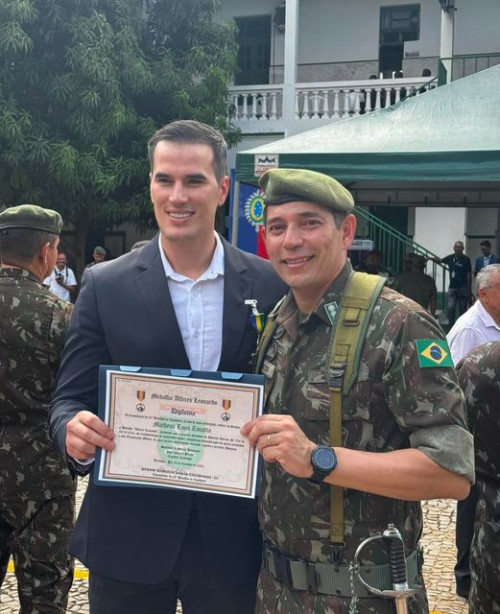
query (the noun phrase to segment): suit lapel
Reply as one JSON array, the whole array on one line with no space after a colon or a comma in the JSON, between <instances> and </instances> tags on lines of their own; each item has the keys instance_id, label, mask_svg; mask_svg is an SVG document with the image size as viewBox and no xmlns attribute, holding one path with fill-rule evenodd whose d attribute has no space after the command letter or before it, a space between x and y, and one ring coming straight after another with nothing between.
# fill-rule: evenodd
<instances>
[{"instance_id":1,"label":"suit lapel","mask_svg":"<svg viewBox=\"0 0 500 614\"><path fill-rule=\"evenodd\" d=\"M176 317L168 287L168 283L160 256L157 237L147 245L143 247L136 266L135 281L139 294L144 302L147 313L158 334L159 344L165 350L160 364L165 364L170 368L189 368L189 363ZM141 323L137 323L138 328Z\"/></svg>"},{"instance_id":2,"label":"suit lapel","mask_svg":"<svg viewBox=\"0 0 500 614\"><path fill-rule=\"evenodd\" d=\"M223 315L222 348L220 365L229 365L234 364L237 352L240 346L246 328L249 315L249 307L244 303L245 299L251 298L252 280L247 272L247 268L243 261L239 252L227 242L223 240L225 260L224 299Z\"/></svg>"}]
</instances>

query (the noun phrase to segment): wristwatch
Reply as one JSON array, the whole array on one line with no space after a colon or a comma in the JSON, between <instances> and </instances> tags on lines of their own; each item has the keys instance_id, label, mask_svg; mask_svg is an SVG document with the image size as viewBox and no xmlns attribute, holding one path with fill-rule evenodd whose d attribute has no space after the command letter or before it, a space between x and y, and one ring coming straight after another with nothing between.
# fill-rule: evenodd
<instances>
[{"instance_id":1,"label":"wristwatch","mask_svg":"<svg viewBox=\"0 0 500 614\"><path fill-rule=\"evenodd\" d=\"M313 468L313 474L309 479L310 482L317 483L322 483L326 477L328 477L337 465L337 457L333 448L319 444L312 452L310 461Z\"/></svg>"}]
</instances>

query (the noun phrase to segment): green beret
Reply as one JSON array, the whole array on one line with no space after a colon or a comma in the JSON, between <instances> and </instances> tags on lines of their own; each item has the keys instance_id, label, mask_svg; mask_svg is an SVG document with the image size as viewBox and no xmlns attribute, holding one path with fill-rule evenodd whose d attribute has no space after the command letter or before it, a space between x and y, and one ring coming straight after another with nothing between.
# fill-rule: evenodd
<instances>
[{"instance_id":1,"label":"green beret","mask_svg":"<svg viewBox=\"0 0 500 614\"><path fill-rule=\"evenodd\" d=\"M24 229L37 230L59 235L63 225L63 220L59 213L50 209L46 209L36 205L30 204L24 204L18 206L6 208L0 215L0 230L13 229Z\"/></svg>"},{"instance_id":2,"label":"green beret","mask_svg":"<svg viewBox=\"0 0 500 614\"><path fill-rule=\"evenodd\" d=\"M106 251L104 247L98 246L96 246L93 251L94 254L99 255L106 255Z\"/></svg>"},{"instance_id":3,"label":"green beret","mask_svg":"<svg viewBox=\"0 0 500 614\"><path fill-rule=\"evenodd\" d=\"M260 177L259 185L265 192L264 199L265 205L278 205L294 201L305 201L315 203L337 211L352 211L354 207L354 201L349 191L333 178L322 173L309 170L276 168L268 170Z\"/></svg>"}]
</instances>

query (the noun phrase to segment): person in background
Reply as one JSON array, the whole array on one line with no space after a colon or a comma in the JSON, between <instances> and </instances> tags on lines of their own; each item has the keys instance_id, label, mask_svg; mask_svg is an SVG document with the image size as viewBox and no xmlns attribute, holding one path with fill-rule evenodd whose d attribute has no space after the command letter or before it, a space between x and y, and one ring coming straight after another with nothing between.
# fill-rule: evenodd
<instances>
[{"instance_id":1,"label":"person in background","mask_svg":"<svg viewBox=\"0 0 500 614\"><path fill-rule=\"evenodd\" d=\"M86 269L92 267L97 264L99 264L105 261L106 259L107 253L105 248L101 246L96 246L93 251L92 256L92 261L86 265Z\"/></svg>"},{"instance_id":2,"label":"person in background","mask_svg":"<svg viewBox=\"0 0 500 614\"><path fill-rule=\"evenodd\" d=\"M468 256L464 255L464 245L462 241L455 241L453 253L441 259L437 257L429 258L434 262L443 264L448 268L450 276L450 281L448 291L448 303L447 310L448 324L450 328L455 324L456 318L462 315L466 312L472 296L471 287L472 271L471 262Z\"/></svg>"},{"instance_id":3,"label":"person in background","mask_svg":"<svg viewBox=\"0 0 500 614\"><path fill-rule=\"evenodd\" d=\"M361 272L365 272L369 274L380 275L385 277L389 277L390 273L388 269L382 265L381 260L382 255L380 251L376 249L369 251L366 256L365 260L359 263L355 268L355 270Z\"/></svg>"},{"instance_id":4,"label":"person in background","mask_svg":"<svg viewBox=\"0 0 500 614\"><path fill-rule=\"evenodd\" d=\"M434 89L434 85L429 86L427 85L423 85L419 88L418 93L424 93L429 90ZM430 78L432 75L431 70L428 68L424 68L422 71L421 76L423 77Z\"/></svg>"},{"instance_id":5,"label":"person in background","mask_svg":"<svg viewBox=\"0 0 500 614\"><path fill-rule=\"evenodd\" d=\"M492 264L481 269L476 278L476 302L467 312L458 319L448 334L447 338L454 364L456 365L473 350L489 341L500 341L500 264ZM473 535L477 501L477 488L473 486L468 497L463 501L458 502L457 507L456 535L457 559L455 567L456 591L459 596L467 598L470 588L471 578L469 562L470 556L470 548Z\"/></svg>"},{"instance_id":6,"label":"person in background","mask_svg":"<svg viewBox=\"0 0 500 614\"><path fill-rule=\"evenodd\" d=\"M480 248L482 255L477 257L475 261L474 272L475 276L482 268L491 264L497 264L498 260L497 256L491 252L491 242L488 240L484 240L480 242Z\"/></svg>"},{"instance_id":7,"label":"person in background","mask_svg":"<svg viewBox=\"0 0 500 614\"><path fill-rule=\"evenodd\" d=\"M49 403L69 322L74 306L51 293L41 282L51 274L58 257L59 237L63 222L58 212L33 205L22 205L6 209L0 215L0 320L2 324L0 345L0 585L4 578L10 554L14 559L20 605L22 614L63 614L66 610L68 595L72 582L72 563L68 551L73 526L75 503L75 483L69 469L53 448L48 431Z\"/></svg>"},{"instance_id":8,"label":"person in background","mask_svg":"<svg viewBox=\"0 0 500 614\"><path fill-rule=\"evenodd\" d=\"M429 311L434 318L436 314L437 298L437 290L435 282L433 278L425 273L426 260L422 255L411 253L405 257L405 264L410 268L399 274L393 285L393 289L410 298Z\"/></svg>"},{"instance_id":9,"label":"person in background","mask_svg":"<svg viewBox=\"0 0 500 614\"><path fill-rule=\"evenodd\" d=\"M457 320L447 335L453 361L455 365L467 354L477 347L489 341L500 341L500 264L491 264L481 269L476 278L475 287L477 299L474 305Z\"/></svg>"},{"instance_id":10,"label":"person in background","mask_svg":"<svg viewBox=\"0 0 500 614\"><path fill-rule=\"evenodd\" d=\"M470 557L470 568L471 582L469 595L469 614L490 614L500 611L500 584L499 580L500 558L500 448L498 444L500 437L500 342L494 341L480 346L467 355L457 368L460 385L464 393L469 426L474 438L476 483L478 499Z\"/></svg>"},{"instance_id":11,"label":"person in background","mask_svg":"<svg viewBox=\"0 0 500 614\"><path fill-rule=\"evenodd\" d=\"M73 271L67 265L66 253L59 252L54 270L43 282L55 295L64 300L69 302L73 302L77 287L77 281Z\"/></svg>"}]
</instances>

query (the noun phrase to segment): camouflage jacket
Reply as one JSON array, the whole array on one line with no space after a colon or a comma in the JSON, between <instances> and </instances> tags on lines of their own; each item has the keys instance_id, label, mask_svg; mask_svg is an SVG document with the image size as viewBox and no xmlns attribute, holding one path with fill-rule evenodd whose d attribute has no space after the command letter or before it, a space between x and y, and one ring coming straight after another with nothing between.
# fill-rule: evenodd
<instances>
[{"instance_id":1,"label":"camouflage jacket","mask_svg":"<svg viewBox=\"0 0 500 614\"><path fill-rule=\"evenodd\" d=\"M1 328L0 347L0 501L9 501L13 497L24 497L28 500L40 501L71 492L73 488L73 481L64 462L53 449L48 433L48 412L50 398L73 306L58 298L47 289L27 270L5 268L0 270L0 324Z\"/></svg>"},{"instance_id":2,"label":"camouflage jacket","mask_svg":"<svg viewBox=\"0 0 500 614\"><path fill-rule=\"evenodd\" d=\"M460 385L465 394L467 417L474 439L476 476L478 489L481 497L486 500L487 517L500 519L500 448L498 444L500 433L500 342L490 342L479 347L467 355L457 367Z\"/></svg>"},{"instance_id":3,"label":"camouflage jacket","mask_svg":"<svg viewBox=\"0 0 500 614\"><path fill-rule=\"evenodd\" d=\"M373 452L383 452L412 447L419 449L440 465L473 481L473 459L472 438L466 427L462 396L453 367L420 368L415 339L445 339L442 331L426 311L411 300L385 288L374 309L363 348L358 376L350 394L343 401L343 445L348 448ZM342 292L352 268L348 262L326 293L315 311L300 319L292 294L288 296L278 313L278 326L268 347L262 370L266 377L266 413L291 413L309 439L319 444L329 445L330 392L328 375L332 326L324 305L339 304ZM320 562L331 562L334 551L329 541L330 521L330 488L328 484L317 485L285 473L278 464L263 463L259 515L264 534L278 549L294 556ZM422 530L422 517L420 503L377 496L350 489L344 489L345 538L344 563L349 563L358 544L366 537L380 533L393 521L403 534L408 553L415 548ZM384 563L384 556L376 553L381 547L368 545L366 561Z\"/></svg>"},{"instance_id":4,"label":"camouflage jacket","mask_svg":"<svg viewBox=\"0 0 500 614\"><path fill-rule=\"evenodd\" d=\"M500 433L500 342L489 342L470 352L457 367L460 385L465 394L467 417L474 439L476 470L476 480L479 497L476 515L475 531L472 545L470 562L472 582L469 598L470 611L478 614L500 612L500 584L497 576L500 562L500 448L498 444Z\"/></svg>"}]
</instances>

